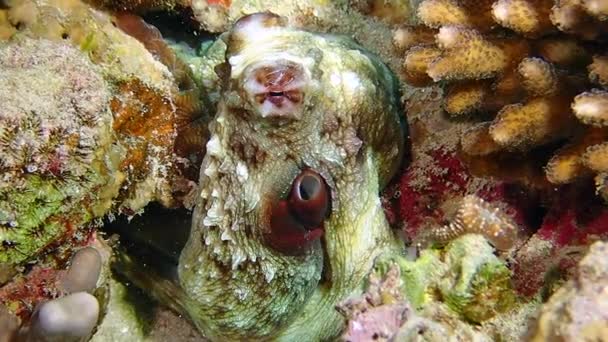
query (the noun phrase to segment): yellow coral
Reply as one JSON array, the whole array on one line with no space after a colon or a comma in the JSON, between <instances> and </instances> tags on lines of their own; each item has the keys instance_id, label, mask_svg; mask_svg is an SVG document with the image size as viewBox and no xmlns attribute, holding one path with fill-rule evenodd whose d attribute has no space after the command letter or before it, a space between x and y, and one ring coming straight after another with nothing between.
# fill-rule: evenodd
<instances>
[{"instance_id":1,"label":"yellow coral","mask_svg":"<svg viewBox=\"0 0 608 342\"><path fill-rule=\"evenodd\" d=\"M558 89L558 80L557 75L552 65L539 58L526 58L518 65L518 71L522 78L522 84L528 93L533 96L547 96L555 94Z\"/></svg>"},{"instance_id":2,"label":"yellow coral","mask_svg":"<svg viewBox=\"0 0 608 342\"><path fill-rule=\"evenodd\" d=\"M582 5L588 13L600 20L604 20L608 19L608 1L604 0L583 0Z\"/></svg>"},{"instance_id":3,"label":"yellow coral","mask_svg":"<svg viewBox=\"0 0 608 342\"><path fill-rule=\"evenodd\" d=\"M587 146L574 145L572 146L568 146L558 151L547 164L546 169L546 174L547 178L551 183L560 184L569 183L584 173L584 167L581 160L581 153Z\"/></svg>"},{"instance_id":4,"label":"yellow coral","mask_svg":"<svg viewBox=\"0 0 608 342\"><path fill-rule=\"evenodd\" d=\"M550 18L553 24L558 27L561 31L578 35L585 39L591 40L596 38L601 32L601 28L602 24L595 21L585 10L582 0L562 0L556 2L551 11Z\"/></svg>"},{"instance_id":5,"label":"yellow coral","mask_svg":"<svg viewBox=\"0 0 608 342\"><path fill-rule=\"evenodd\" d=\"M583 163L582 155L589 147L602 142L606 136L605 130L594 128L590 128L584 131L579 139L568 145L558 150L554 156L549 161L545 169L547 178L551 183L558 184L570 183L576 179L586 175L588 173L586 168Z\"/></svg>"},{"instance_id":6,"label":"yellow coral","mask_svg":"<svg viewBox=\"0 0 608 342\"><path fill-rule=\"evenodd\" d=\"M577 118L584 123L597 126L608 126L608 92L595 90L593 91L583 93L576 96L572 104L572 108Z\"/></svg>"},{"instance_id":7,"label":"yellow coral","mask_svg":"<svg viewBox=\"0 0 608 342\"><path fill-rule=\"evenodd\" d=\"M589 168L600 173L608 172L608 141L603 143L589 147L583 155L583 163Z\"/></svg>"},{"instance_id":8,"label":"yellow coral","mask_svg":"<svg viewBox=\"0 0 608 342\"><path fill-rule=\"evenodd\" d=\"M459 6L457 2L448 0L428 0L422 2L418 8L418 16L428 27L439 27L446 24L465 24L469 21L468 19L469 15Z\"/></svg>"},{"instance_id":9,"label":"yellow coral","mask_svg":"<svg viewBox=\"0 0 608 342\"><path fill-rule=\"evenodd\" d=\"M515 104L506 106L499 112L497 117L490 128L490 134L497 143L508 148L528 148L563 137L572 121L571 114L567 109L568 101L562 98L550 97L540 97L532 100L524 104Z\"/></svg>"},{"instance_id":10,"label":"yellow coral","mask_svg":"<svg viewBox=\"0 0 608 342\"><path fill-rule=\"evenodd\" d=\"M595 177L596 191L604 200L604 201L608 202L608 173L600 173Z\"/></svg>"},{"instance_id":11,"label":"yellow coral","mask_svg":"<svg viewBox=\"0 0 608 342\"><path fill-rule=\"evenodd\" d=\"M479 108L481 105L488 92L488 86L487 82L479 81L471 81L473 82L458 83L451 87L449 90L445 100L445 110L452 115L457 115L467 113Z\"/></svg>"},{"instance_id":12,"label":"yellow coral","mask_svg":"<svg viewBox=\"0 0 608 342\"><path fill-rule=\"evenodd\" d=\"M492 7L492 14L496 22L504 27L509 28L517 32L527 36L535 36L543 34L551 30L552 26L548 16L548 14L554 3L550 0L531 1L521 0L499 0L494 3Z\"/></svg>"},{"instance_id":13,"label":"yellow coral","mask_svg":"<svg viewBox=\"0 0 608 342\"><path fill-rule=\"evenodd\" d=\"M352 5L356 6L362 13L367 14L380 19L391 24L398 24L407 21L411 14L412 10L408 1L394 0L363 0L365 1L357 2L351 1Z\"/></svg>"},{"instance_id":14,"label":"yellow coral","mask_svg":"<svg viewBox=\"0 0 608 342\"><path fill-rule=\"evenodd\" d=\"M428 67L427 73L434 81L461 79L486 78L494 76L505 69L509 62L508 55L497 45L484 39L480 33L474 30L453 26L443 26L439 31L436 37L437 43L442 50L442 55L431 63Z\"/></svg>"},{"instance_id":15,"label":"yellow coral","mask_svg":"<svg viewBox=\"0 0 608 342\"><path fill-rule=\"evenodd\" d=\"M395 30L393 34L393 43L396 49L400 51L405 51L410 48L416 45L427 44L434 42L434 35L436 34L436 30L421 26L408 26L404 27L401 27Z\"/></svg>"},{"instance_id":16,"label":"yellow coral","mask_svg":"<svg viewBox=\"0 0 608 342\"><path fill-rule=\"evenodd\" d=\"M427 26L435 28L446 25L458 25L462 26L484 28L492 24L492 20L490 10L492 1L488 0L474 1L476 0L462 0L458 1L452 0L425 0L418 6L418 16Z\"/></svg>"},{"instance_id":17,"label":"yellow coral","mask_svg":"<svg viewBox=\"0 0 608 342\"><path fill-rule=\"evenodd\" d=\"M427 74L429 64L434 60L440 56L440 52L437 48L420 46L410 49L405 59L404 64L405 77L408 81L410 83L414 85L421 86L433 82Z\"/></svg>"},{"instance_id":18,"label":"yellow coral","mask_svg":"<svg viewBox=\"0 0 608 342\"><path fill-rule=\"evenodd\" d=\"M608 87L608 56L593 56L593 62L588 66L589 73L589 77L593 82L598 84L604 87Z\"/></svg>"},{"instance_id":19,"label":"yellow coral","mask_svg":"<svg viewBox=\"0 0 608 342\"><path fill-rule=\"evenodd\" d=\"M463 151L469 155L476 156L484 156L501 150L501 146L496 143L489 134L490 122L484 122L474 126L466 132L461 141L461 147Z\"/></svg>"},{"instance_id":20,"label":"yellow coral","mask_svg":"<svg viewBox=\"0 0 608 342\"><path fill-rule=\"evenodd\" d=\"M541 187L547 186L547 181L556 184L570 183L579 178L596 174L596 183L606 179L598 174L608 170L607 128L608 122L608 51L602 41L596 39L608 32L607 12L608 0L494 0L490 9L492 21L486 22L488 1L477 3L479 18L472 19L472 1L424 0L418 12L421 20L428 28L439 28L434 46L427 41L416 46L413 39L402 45L407 59L415 54L421 46L438 54L433 60L425 60L424 68L413 69L411 64L404 64L405 74L416 72L420 80L424 71L433 80L447 83L443 108L452 116L475 113L483 117L496 113L491 121L474 125L462 134L460 147L465 161L473 170L486 171L493 176L510 177L493 165L515 160L515 152L524 151L529 157L539 153L555 153L546 165L527 161L525 156L520 156L518 162L522 167L515 178L525 182L534 181ZM543 180L538 180L533 169L543 167L545 172ZM590 81L605 88L590 90ZM597 190L604 196L608 194L604 185ZM512 30L501 30L498 26Z\"/></svg>"}]
</instances>

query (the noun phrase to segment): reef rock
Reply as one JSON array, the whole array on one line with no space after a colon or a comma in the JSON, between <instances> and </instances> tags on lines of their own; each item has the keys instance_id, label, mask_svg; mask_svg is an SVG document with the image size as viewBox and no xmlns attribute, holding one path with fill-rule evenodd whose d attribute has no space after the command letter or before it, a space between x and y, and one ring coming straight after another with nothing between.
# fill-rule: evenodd
<instances>
[{"instance_id":1,"label":"reef rock","mask_svg":"<svg viewBox=\"0 0 608 342\"><path fill-rule=\"evenodd\" d=\"M608 243L602 242L595 242L589 249L588 253L580 262L574 276L562 287L555 292L541 310L537 330L532 341L605 341L608 337Z\"/></svg>"}]
</instances>

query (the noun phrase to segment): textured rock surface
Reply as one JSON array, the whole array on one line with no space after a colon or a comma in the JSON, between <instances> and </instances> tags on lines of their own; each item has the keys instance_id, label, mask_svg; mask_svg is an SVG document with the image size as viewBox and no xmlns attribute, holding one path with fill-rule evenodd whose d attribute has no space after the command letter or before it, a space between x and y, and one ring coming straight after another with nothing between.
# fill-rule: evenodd
<instances>
[{"instance_id":1,"label":"textured rock surface","mask_svg":"<svg viewBox=\"0 0 608 342\"><path fill-rule=\"evenodd\" d=\"M109 108L110 92L108 83L103 79L101 69L94 65L79 50L61 42L25 38L0 45L0 101L3 105L0 114L0 148L2 176L0 180L0 241L0 263L11 265L18 264L37 254L49 245L66 239L73 231L102 216L110 209L124 179L124 174L119 171L119 164L125 156L124 148L114 142L112 128L113 118Z\"/></svg>"},{"instance_id":2,"label":"textured rock surface","mask_svg":"<svg viewBox=\"0 0 608 342\"><path fill-rule=\"evenodd\" d=\"M537 330L532 340L537 341L604 341L608 336L608 244L604 242L596 242L590 246L589 250L585 256L580 262L571 280L553 294L547 303L543 304L538 321Z\"/></svg>"},{"instance_id":3,"label":"textured rock surface","mask_svg":"<svg viewBox=\"0 0 608 342\"><path fill-rule=\"evenodd\" d=\"M58 248L69 253L70 246L85 243L89 228L98 226L105 215L118 213L133 215L154 199L168 206L178 203L176 192L188 192L191 183L181 177L181 171L190 166L188 159L176 157L176 140L181 127L197 117L192 112L199 109L198 98L183 95L179 86L184 78L176 69L170 69L156 59L154 51L116 27L111 16L94 9L80 1L61 1L50 4L44 1L18 0L8 2L0 11L0 25L6 34L1 37L1 84L0 95L3 105L0 111L0 166L2 173L0 184L0 284L15 274L15 267ZM202 150L202 143L196 139L188 148ZM165 54L162 59L169 64L170 54ZM167 45L156 44L157 50L161 49Z\"/></svg>"}]
</instances>

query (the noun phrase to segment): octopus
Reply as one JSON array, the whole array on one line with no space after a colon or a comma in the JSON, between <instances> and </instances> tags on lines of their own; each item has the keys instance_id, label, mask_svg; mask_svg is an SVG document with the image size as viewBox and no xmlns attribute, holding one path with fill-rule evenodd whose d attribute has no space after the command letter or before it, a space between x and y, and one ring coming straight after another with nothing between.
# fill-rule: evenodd
<instances>
[{"instance_id":1,"label":"octopus","mask_svg":"<svg viewBox=\"0 0 608 342\"><path fill-rule=\"evenodd\" d=\"M226 37L227 49L222 94L217 113L210 126L211 135L201 169L200 188L193 217L192 231L180 256L178 272L181 308L204 334L212 339L239 339L320 340L334 336L341 328L341 318L334 307L342 299L357 290L380 254L399 248L399 242L389 227L380 203L379 193L400 166L405 138L399 110L396 82L388 68L376 58L346 38L319 35L285 26L281 18L266 12L241 18Z\"/></svg>"},{"instance_id":2,"label":"octopus","mask_svg":"<svg viewBox=\"0 0 608 342\"><path fill-rule=\"evenodd\" d=\"M324 340L335 338L344 327L344 319L334 307L346 298L360 293L375 260L383 254L400 254L404 248L398 234L390 228L382 208L379 194L403 164L407 141L407 132L400 107L399 84L392 72L379 58L344 36L314 33L289 26L284 18L265 11L240 18L220 39L226 46L224 58L215 68L219 78L217 110L208 127L209 134L197 187L192 191L190 200L194 205L191 228L172 277L164 277L137 263L136 259L125 255L116 257L117 268L131 281L171 308L187 317L203 336L211 340ZM63 281L66 296L45 303L34 315L30 331L20 332L28 336L57 336L70 341L65 332L52 331L62 325L50 318L78 305L83 307L80 326L72 319L67 329L79 338L88 337L100 309L86 294L99 273L99 267L90 275L85 262L73 262ZM74 256L99 264L100 256L90 250Z\"/></svg>"}]
</instances>

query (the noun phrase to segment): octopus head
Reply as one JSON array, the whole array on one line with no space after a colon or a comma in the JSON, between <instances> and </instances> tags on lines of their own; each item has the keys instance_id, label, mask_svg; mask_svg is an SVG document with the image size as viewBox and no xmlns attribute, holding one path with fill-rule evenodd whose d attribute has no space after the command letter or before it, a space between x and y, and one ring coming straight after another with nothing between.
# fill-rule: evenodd
<instances>
[{"instance_id":1,"label":"octopus head","mask_svg":"<svg viewBox=\"0 0 608 342\"><path fill-rule=\"evenodd\" d=\"M224 38L227 46L225 62L216 69L224 81L216 115L210 126L211 135L201 170L200 193L194 214L192 232L180 258L179 273L180 283L189 298L188 312L200 329L210 338L253 339L278 338L308 340L329 338L339 332L342 321L334 307L341 300L358 290L379 253L395 246L396 239L387 224L380 204L379 193L401 164L405 135L400 116L397 81L383 63L350 40L342 37L316 34L290 27L283 18L269 13L258 13L241 18Z\"/></svg>"}]
</instances>

